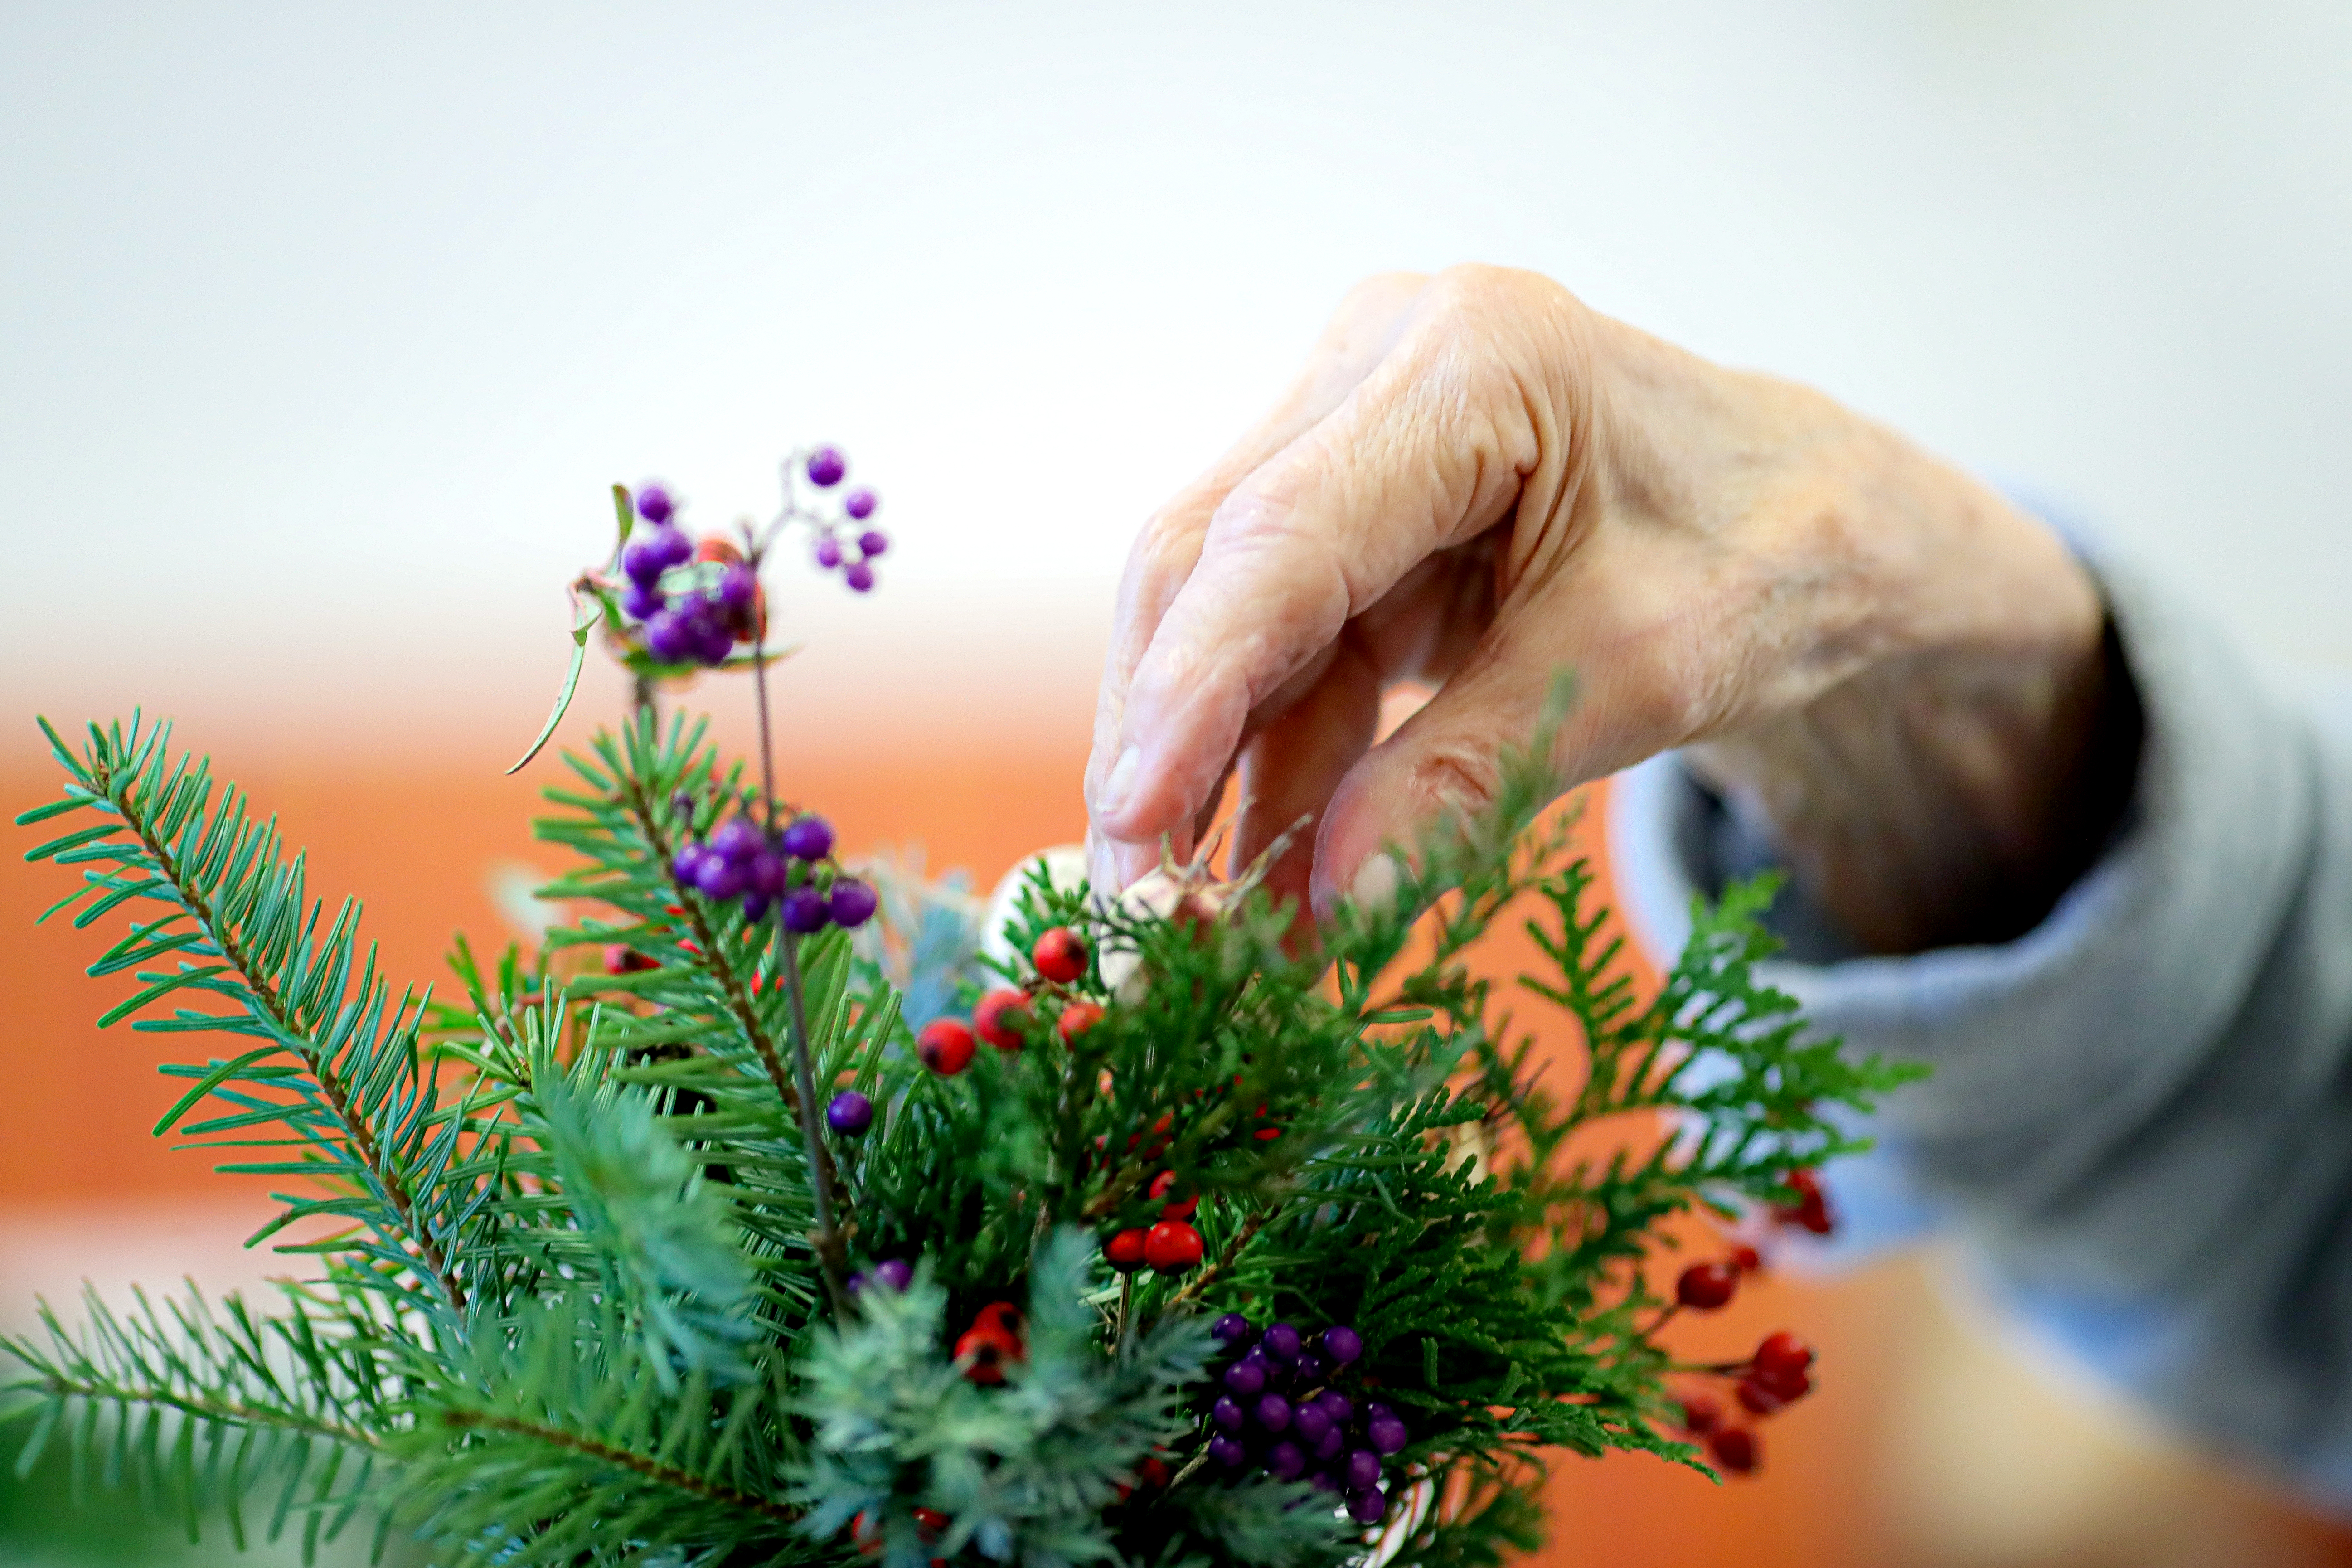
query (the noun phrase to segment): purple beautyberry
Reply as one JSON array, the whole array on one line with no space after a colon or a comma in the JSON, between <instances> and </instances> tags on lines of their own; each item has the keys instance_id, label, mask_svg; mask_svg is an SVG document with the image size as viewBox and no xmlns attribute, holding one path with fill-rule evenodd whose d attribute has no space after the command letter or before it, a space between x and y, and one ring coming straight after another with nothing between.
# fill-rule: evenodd
<instances>
[{"instance_id":1,"label":"purple beautyberry","mask_svg":"<svg viewBox=\"0 0 2352 1568\"><path fill-rule=\"evenodd\" d=\"M905 1259L892 1258L876 1265L870 1272L871 1282L902 1292L912 1282L913 1266Z\"/></svg>"},{"instance_id":2,"label":"purple beautyberry","mask_svg":"<svg viewBox=\"0 0 2352 1568\"><path fill-rule=\"evenodd\" d=\"M622 563L624 572L634 584L649 586L655 584L670 564L664 535L670 531L657 529L639 535L624 549Z\"/></svg>"},{"instance_id":3,"label":"purple beautyberry","mask_svg":"<svg viewBox=\"0 0 2352 1568\"><path fill-rule=\"evenodd\" d=\"M806 459L805 471L811 483L820 489L828 489L841 481L846 472L846 462L843 454L832 445L817 447Z\"/></svg>"},{"instance_id":4,"label":"purple beautyberry","mask_svg":"<svg viewBox=\"0 0 2352 1568\"><path fill-rule=\"evenodd\" d=\"M1266 1379L1263 1366L1257 1363L1245 1359L1227 1368L1223 1378L1225 1386L1234 1394L1244 1398L1255 1397L1265 1389Z\"/></svg>"},{"instance_id":5,"label":"purple beautyberry","mask_svg":"<svg viewBox=\"0 0 2352 1568\"><path fill-rule=\"evenodd\" d=\"M706 851L697 867L696 886L706 896L714 900L731 900L747 889L748 876L745 868L719 854Z\"/></svg>"},{"instance_id":6,"label":"purple beautyberry","mask_svg":"<svg viewBox=\"0 0 2352 1568\"><path fill-rule=\"evenodd\" d=\"M821 816L804 814L794 818L782 832L780 845L785 854L804 861L819 861L831 852L835 840L835 835L829 824Z\"/></svg>"},{"instance_id":7,"label":"purple beautyberry","mask_svg":"<svg viewBox=\"0 0 2352 1568\"><path fill-rule=\"evenodd\" d=\"M1360 1358L1364 1348L1360 1335L1351 1327L1341 1325L1327 1329L1321 1337L1324 1353L1334 1363L1340 1365L1349 1364Z\"/></svg>"},{"instance_id":8,"label":"purple beautyberry","mask_svg":"<svg viewBox=\"0 0 2352 1568\"><path fill-rule=\"evenodd\" d=\"M736 639L733 632L719 616L709 614L709 601L703 601L704 612L696 621L697 656L702 664L714 667L723 663L731 653Z\"/></svg>"},{"instance_id":9,"label":"purple beautyberry","mask_svg":"<svg viewBox=\"0 0 2352 1568\"><path fill-rule=\"evenodd\" d=\"M1350 1492L1347 1504L1350 1518L1360 1525L1369 1526L1380 1522L1387 1511L1387 1500L1383 1492L1376 1488Z\"/></svg>"},{"instance_id":10,"label":"purple beautyberry","mask_svg":"<svg viewBox=\"0 0 2352 1568\"><path fill-rule=\"evenodd\" d=\"M1212 1460L1225 1468L1239 1468L1247 1459L1247 1449L1238 1439L1222 1434L1212 1438L1207 1446L1207 1452Z\"/></svg>"},{"instance_id":11,"label":"purple beautyberry","mask_svg":"<svg viewBox=\"0 0 2352 1568\"><path fill-rule=\"evenodd\" d=\"M878 499L872 489L861 487L848 491L844 500L844 511L853 520L862 521L871 516L878 505Z\"/></svg>"},{"instance_id":12,"label":"purple beautyberry","mask_svg":"<svg viewBox=\"0 0 2352 1568\"><path fill-rule=\"evenodd\" d=\"M753 855L749 863L749 875L753 890L772 900L782 895L790 882L788 862L782 857L763 849Z\"/></svg>"},{"instance_id":13,"label":"purple beautyberry","mask_svg":"<svg viewBox=\"0 0 2352 1568\"><path fill-rule=\"evenodd\" d=\"M667 523L674 513L674 500L665 487L657 483L648 483L641 488L635 496L635 505L639 515L646 521L658 526Z\"/></svg>"},{"instance_id":14,"label":"purple beautyberry","mask_svg":"<svg viewBox=\"0 0 2352 1568\"><path fill-rule=\"evenodd\" d=\"M708 847L732 862L747 864L761 850L762 837L757 826L747 816L739 815L719 826L708 839Z\"/></svg>"},{"instance_id":15,"label":"purple beautyberry","mask_svg":"<svg viewBox=\"0 0 2352 1568\"><path fill-rule=\"evenodd\" d=\"M870 1127L874 1117L874 1106L869 1097L855 1089L848 1089L836 1094L827 1106L826 1118L828 1124L835 1132L852 1137L863 1135Z\"/></svg>"},{"instance_id":16,"label":"purple beautyberry","mask_svg":"<svg viewBox=\"0 0 2352 1568\"><path fill-rule=\"evenodd\" d=\"M843 581L853 591L863 594L870 591L875 584L875 575L871 568L864 561L849 563L843 571Z\"/></svg>"},{"instance_id":17,"label":"purple beautyberry","mask_svg":"<svg viewBox=\"0 0 2352 1568\"><path fill-rule=\"evenodd\" d=\"M656 585L633 581L623 595L621 603L624 612L632 618L641 621L649 620L665 607L667 598Z\"/></svg>"},{"instance_id":18,"label":"purple beautyberry","mask_svg":"<svg viewBox=\"0 0 2352 1568\"><path fill-rule=\"evenodd\" d=\"M1247 1415L1240 1403L1229 1395L1220 1395L1212 1407L1211 1417L1216 1426L1229 1432L1239 1432L1246 1425Z\"/></svg>"},{"instance_id":19,"label":"purple beautyberry","mask_svg":"<svg viewBox=\"0 0 2352 1568\"><path fill-rule=\"evenodd\" d=\"M830 915L824 897L811 886L794 889L784 896L781 907L781 918L786 929L795 934L807 935L823 930Z\"/></svg>"},{"instance_id":20,"label":"purple beautyberry","mask_svg":"<svg viewBox=\"0 0 2352 1568\"><path fill-rule=\"evenodd\" d=\"M1286 1365L1297 1361L1301 1347L1300 1337L1296 1328L1286 1322L1276 1322L1268 1328L1259 1341L1259 1345L1273 1359Z\"/></svg>"},{"instance_id":21,"label":"purple beautyberry","mask_svg":"<svg viewBox=\"0 0 2352 1568\"><path fill-rule=\"evenodd\" d=\"M1319 1470L1307 1477L1309 1485L1318 1491L1335 1491L1339 1489L1339 1483L1327 1470Z\"/></svg>"},{"instance_id":22,"label":"purple beautyberry","mask_svg":"<svg viewBox=\"0 0 2352 1568\"><path fill-rule=\"evenodd\" d=\"M1248 1320L1240 1313L1228 1313L1220 1317L1212 1327L1212 1335L1230 1347L1248 1336L1252 1329Z\"/></svg>"},{"instance_id":23,"label":"purple beautyberry","mask_svg":"<svg viewBox=\"0 0 2352 1568\"><path fill-rule=\"evenodd\" d=\"M1359 1491L1378 1486L1382 1468L1380 1456L1368 1449L1359 1447L1349 1452L1339 1468L1339 1478L1350 1491Z\"/></svg>"},{"instance_id":24,"label":"purple beautyberry","mask_svg":"<svg viewBox=\"0 0 2352 1568\"><path fill-rule=\"evenodd\" d=\"M866 1281L866 1275L862 1271L854 1271L845 1282L845 1291L854 1298L861 1291Z\"/></svg>"},{"instance_id":25,"label":"purple beautyberry","mask_svg":"<svg viewBox=\"0 0 2352 1568\"><path fill-rule=\"evenodd\" d=\"M1329 1370L1323 1357L1312 1351L1302 1351L1295 1368L1296 1375L1303 1385L1310 1385L1319 1383Z\"/></svg>"},{"instance_id":26,"label":"purple beautyberry","mask_svg":"<svg viewBox=\"0 0 2352 1568\"><path fill-rule=\"evenodd\" d=\"M706 853L700 845L689 842L680 846L674 855L672 865L673 877L681 886L693 887L698 884L698 870Z\"/></svg>"},{"instance_id":27,"label":"purple beautyberry","mask_svg":"<svg viewBox=\"0 0 2352 1568\"><path fill-rule=\"evenodd\" d=\"M1383 1455L1393 1455L1405 1447L1409 1440L1409 1432L1403 1422L1392 1415L1373 1417L1368 1424L1366 1433L1372 1448Z\"/></svg>"},{"instance_id":28,"label":"purple beautyberry","mask_svg":"<svg viewBox=\"0 0 2352 1568\"><path fill-rule=\"evenodd\" d=\"M862 533L857 541L862 556L869 561L886 552L889 547L890 542L887 535L877 530L870 530Z\"/></svg>"},{"instance_id":29,"label":"purple beautyberry","mask_svg":"<svg viewBox=\"0 0 2352 1568\"><path fill-rule=\"evenodd\" d=\"M1353 1403L1344 1394L1335 1390L1327 1390L1318 1395L1315 1404L1335 1425L1344 1426L1354 1419Z\"/></svg>"},{"instance_id":30,"label":"purple beautyberry","mask_svg":"<svg viewBox=\"0 0 2352 1568\"><path fill-rule=\"evenodd\" d=\"M756 571L747 563L735 563L727 566L721 575L717 593L719 604L732 616L740 617L751 613L757 596L758 584Z\"/></svg>"},{"instance_id":31,"label":"purple beautyberry","mask_svg":"<svg viewBox=\"0 0 2352 1568\"><path fill-rule=\"evenodd\" d=\"M693 624L674 605L659 612L646 623L644 629L647 650L655 658L665 664L688 663L693 657L698 640Z\"/></svg>"},{"instance_id":32,"label":"purple beautyberry","mask_svg":"<svg viewBox=\"0 0 2352 1568\"><path fill-rule=\"evenodd\" d=\"M1311 1449L1321 1442L1333 1428L1330 1419L1317 1404L1310 1402L1297 1405L1292 1412L1291 1431L1297 1440Z\"/></svg>"},{"instance_id":33,"label":"purple beautyberry","mask_svg":"<svg viewBox=\"0 0 2352 1568\"><path fill-rule=\"evenodd\" d=\"M1279 1433L1288 1428L1292 1416L1292 1407L1289 1401L1278 1393L1267 1392L1259 1398L1252 1412L1259 1426L1270 1433Z\"/></svg>"},{"instance_id":34,"label":"purple beautyberry","mask_svg":"<svg viewBox=\"0 0 2352 1568\"><path fill-rule=\"evenodd\" d=\"M839 878L833 883L828 904L829 914L834 923L846 929L857 929L875 914L878 901L876 891L868 885L854 879Z\"/></svg>"},{"instance_id":35,"label":"purple beautyberry","mask_svg":"<svg viewBox=\"0 0 2352 1568\"><path fill-rule=\"evenodd\" d=\"M772 896L754 888L742 894L741 904L746 921L755 924L763 919L773 900Z\"/></svg>"},{"instance_id":36,"label":"purple beautyberry","mask_svg":"<svg viewBox=\"0 0 2352 1568\"><path fill-rule=\"evenodd\" d=\"M832 571L840 565L843 558L839 542L830 533L821 537L814 548L814 558L820 568Z\"/></svg>"},{"instance_id":37,"label":"purple beautyberry","mask_svg":"<svg viewBox=\"0 0 2352 1568\"><path fill-rule=\"evenodd\" d=\"M1297 1479L1307 1469L1307 1457L1296 1443L1286 1440L1276 1443L1267 1450L1265 1462L1267 1471L1276 1479L1286 1481Z\"/></svg>"},{"instance_id":38,"label":"purple beautyberry","mask_svg":"<svg viewBox=\"0 0 2352 1568\"><path fill-rule=\"evenodd\" d=\"M1311 1450L1318 1462L1328 1462L1337 1458L1347 1445L1347 1433L1343 1427L1334 1425L1327 1427L1321 1436L1311 1444Z\"/></svg>"}]
</instances>

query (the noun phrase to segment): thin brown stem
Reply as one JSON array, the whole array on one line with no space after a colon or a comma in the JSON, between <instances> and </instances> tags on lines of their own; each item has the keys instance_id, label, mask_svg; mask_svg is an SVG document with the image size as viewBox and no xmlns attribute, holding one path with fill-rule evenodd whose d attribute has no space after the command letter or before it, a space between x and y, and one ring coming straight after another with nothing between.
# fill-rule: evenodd
<instances>
[{"instance_id":1,"label":"thin brown stem","mask_svg":"<svg viewBox=\"0 0 2352 1568\"><path fill-rule=\"evenodd\" d=\"M798 1110L811 1176L816 1224L812 1240L836 1317L845 1317L850 1308L845 1280L846 1267L845 1247L836 1223L832 1166L818 1114L806 1017L803 977L797 958L797 939L784 930L781 909L773 912L779 967L787 989L793 1072L798 1089ZM772 853L779 844L772 737L763 626L754 647L753 663L767 844ZM761 558L756 552L749 560L756 574Z\"/></svg>"},{"instance_id":2,"label":"thin brown stem","mask_svg":"<svg viewBox=\"0 0 2352 1568\"><path fill-rule=\"evenodd\" d=\"M683 891L677 906L712 976L719 983L729 1011L761 1061L763 1071L788 1106L797 1110L800 1098L773 1039L762 1024L747 979L733 965L692 892ZM667 862L674 855L674 846L662 829L653 803L646 798L641 782L624 771L623 779L629 807L657 859Z\"/></svg>"},{"instance_id":3,"label":"thin brown stem","mask_svg":"<svg viewBox=\"0 0 2352 1568\"><path fill-rule=\"evenodd\" d=\"M1253 1213L1224 1247L1216 1260L1189 1281L1166 1305L1170 1310L1194 1300L1232 1268L1239 1254L1282 1208L1284 1201L1278 1200L1272 1205Z\"/></svg>"}]
</instances>

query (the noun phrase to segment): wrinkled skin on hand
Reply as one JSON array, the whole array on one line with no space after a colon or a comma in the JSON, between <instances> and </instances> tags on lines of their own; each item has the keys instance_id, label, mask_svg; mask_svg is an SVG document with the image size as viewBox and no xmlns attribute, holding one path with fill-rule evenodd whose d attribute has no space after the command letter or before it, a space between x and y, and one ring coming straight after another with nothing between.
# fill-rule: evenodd
<instances>
[{"instance_id":1,"label":"wrinkled skin on hand","mask_svg":"<svg viewBox=\"0 0 2352 1568\"><path fill-rule=\"evenodd\" d=\"M1230 775L1240 782L1235 855L1244 861L1303 821L1270 880L1322 909L1342 889L1377 897L1395 878L1383 854L1433 814L1482 804L1496 785L1498 750L1529 738L1558 672L1573 670L1579 691L1552 759L1566 784L1595 778L1671 747L1690 747L1701 770L1771 822L1798 875L1864 947L1890 952L2022 930L2079 868L2087 759L2114 675L2096 586L2051 531L1965 475L1809 388L1714 365L1588 309L1564 288L1531 273L1465 267L1433 276L1383 275L1349 294L1291 389L1255 430L1145 525L1123 581L1087 779L1097 882L1122 887L1157 862L1163 838L1187 856ZM1381 693L1402 681L1440 688L1391 737L1373 744Z\"/></svg>"}]
</instances>

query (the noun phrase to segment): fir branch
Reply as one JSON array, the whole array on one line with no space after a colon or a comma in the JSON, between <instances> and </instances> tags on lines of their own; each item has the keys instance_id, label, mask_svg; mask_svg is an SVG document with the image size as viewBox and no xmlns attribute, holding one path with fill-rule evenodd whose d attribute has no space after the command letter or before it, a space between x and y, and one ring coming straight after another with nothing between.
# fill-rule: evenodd
<instances>
[{"instance_id":1,"label":"fir branch","mask_svg":"<svg viewBox=\"0 0 2352 1568\"><path fill-rule=\"evenodd\" d=\"M770 1082L788 1109L797 1111L802 1099L757 1006L747 978L735 967L697 895L682 890L677 904L678 917L687 922L699 949L700 959L719 984L728 1009L756 1053ZM655 864L666 867L677 848L662 826L661 816L635 768L623 767L615 769L615 780L636 830L643 836Z\"/></svg>"},{"instance_id":2,"label":"fir branch","mask_svg":"<svg viewBox=\"0 0 2352 1568\"><path fill-rule=\"evenodd\" d=\"M463 1311L468 1295L419 1199L451 1151L434 1136L436 1102L431 1085L418 1083L415 1043L423 1001L405 994L386 1020L389 985L376 973L372 948L354 985L359 907L347 900L323 939L314 934L324 905L304 900L302 856L284 858L274 823L254 825L234 784L214 805L208 762L170 753L168 724L145 731L135 719L130 734L90 725L90 742L78 760L43 720L54 753L79 788L68 799L114 815L134 843L112 838L116 825L103 823L27 851L27 859L110 860L124 871L84 873L89 890L104 895L77 920L78 927L133 897L164 904L171 912L135 929L90 970L109 974L173 952L223 960L215 965L182 962L177 974L137 973L147 988L104 1015L108 1025L188 986L223 995L243 1007L247 1020L184 1011L159 1027L257 1034L268 1043L235 1061L193 1074L199 1081L156 1129L160 1133L205 1093L220 1093L257 1120L282 1120L383 1206L363 1215L452 1310ZM299 1082L266 1062L282 1049L299 1061L316 1090L289 1102L223 1092L224 1084L239 1079L300 1089ZM193 931L167 932L181 919L194 921Z\"/></svg>"},{"instance_id":3,"label":"fir branch","mask_svg":"<svg viewBox=\"0 0 2352 1568\"><path fill-rule=\"evenodd\" d=\"M782 1524L793 1525L802 1519L802 1511L698 1476L661 1460L580 1434L509 1415L456 1408L441 1415L441 1424L452 1431L486 1430L520 1437L623 1469L657 1484L724 1507L750 1512Z\"/></svg>"}]
</instances>

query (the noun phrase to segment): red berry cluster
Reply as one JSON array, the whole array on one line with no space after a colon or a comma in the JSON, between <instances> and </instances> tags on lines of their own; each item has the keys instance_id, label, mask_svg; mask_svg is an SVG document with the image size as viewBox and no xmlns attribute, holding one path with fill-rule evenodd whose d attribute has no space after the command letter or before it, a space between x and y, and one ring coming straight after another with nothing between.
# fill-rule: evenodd
<instances>
[{"instance_id":1,"label":"red berry cluster","mask_svg":"<svg viewBox=\"0 0 2352 1568\"><path fill-rule=\"evenodd\" d=\"M1055 1032L1066 1045L1101 1020L1103 1009L1062 989L1083 978L1090 958L1084 940L1066 927L1055 927L1043 933L1034 944L1030 957L1036 978L1028 989L993 989L981 998L970 1021L942 1016L929 1023L917 1035L917 1055L926 1067L945 1077L966 1070L981 1039L1009 1054L1021 1049L1037 1026L1039 1002L1053 1003Z\"/></svg>"},{"instance_id":2,"label":"red berry cluster","mask_svg":"<svg viewBox=\"0 0 2352 1568\"><path fill-rule=\"evenodd\" d=\"M1025 1360L1025 1346L1021 1334L1022 1321L1020 1311L1009 1302L998 1301L982 1308L970 1327L955 1341L955 1356L968 1380L982 1386L1003 1384L1005 1365Z\"/></svg>"},{"instance_id":3,"label":"red berry cluster","mask_svg":"<svg viewBox=\"0 0 2352 1568\"><path fill-rule=\"evenodd\" d=\"M1748 1360L1700 1369L1732 1381L1735 1402L1751 1418L1769 1416L1810 1394L1813 1351L1794 1334L1784 1331L1768 1336ZM1700 1393L1683 1400L1682 1426L1692 1437L1705 1442L1715 1463L1728 1474L1750 1474L1757 1468L1760 1458L1757 1436L1749 1426L1728 1424L1722 1402ZM1694 1263L1676 1279L1674 1306L1667 1310L1715 1311L1730 1303L1743 1277L1759 1271L1763 1258L1754 1247L1743 1244L1735 1247L1722 1258ZM1830 1223L1818 1186L1808 1171L1793 1173L1806 1180L1798 1188L1816 1208L1824 1231Z\"/></svg>"},{"instance_id":4,"label":"red berry cluster","mask_svg":"<svg viewBox=\"0 0 2352 1568\"><path fill-rule=\"evenodd\" d=\"M1202 1262L1204 1247L1202 1237L1192 1222L1199 1205L1198 1194L1174 1196L1175 1173L1163 1170L1154 1178L1148 1190L1150 1199L1163 1202L1160 1219L1148 1228L1132 1227L1117 1232L1103 1244L1104 1256L1115 1269L1126 1274L1146 1266L1163 1275L1185 1272Z\"/></svg>"},{"instance_id":5,"label":"red berry cluster","mask_svg":"<svg viewBox=\"0 0 2352 1568\"><path fill-rule=\"evenodd\" d=\"M1795 1334L1782 1330L1766 1337L1748 1360L1712 1371L1735 1380L1734 1394L1738 1407L1753 1419L1771 1415L1811 1393L1814 1351ZM1731 1424L1724 1405L1716 1398L1699 1393L1686 1397L1682 1404L1682 1428L1694 1438L1705 1442L1714 1462L1727 1473L1753 1474L1760 1463L1760 1450L1753 1426Z\"/></svg>"},{"instance_id":6,"label":"red berry cluster","mask_svg":"<svg viewBox=\"0 0 2352 1568\"><path fill-rule=\"evenodd\" d=\"M1796 1197L1796 1202L1773 1206L1770 1214L1776 1223L1826 1237L1835 1229L1835 1221L1815 1172L1809 1169L1796 1169L1784 1173L1783 1184Z\"/></svg>"}]
</instances>

